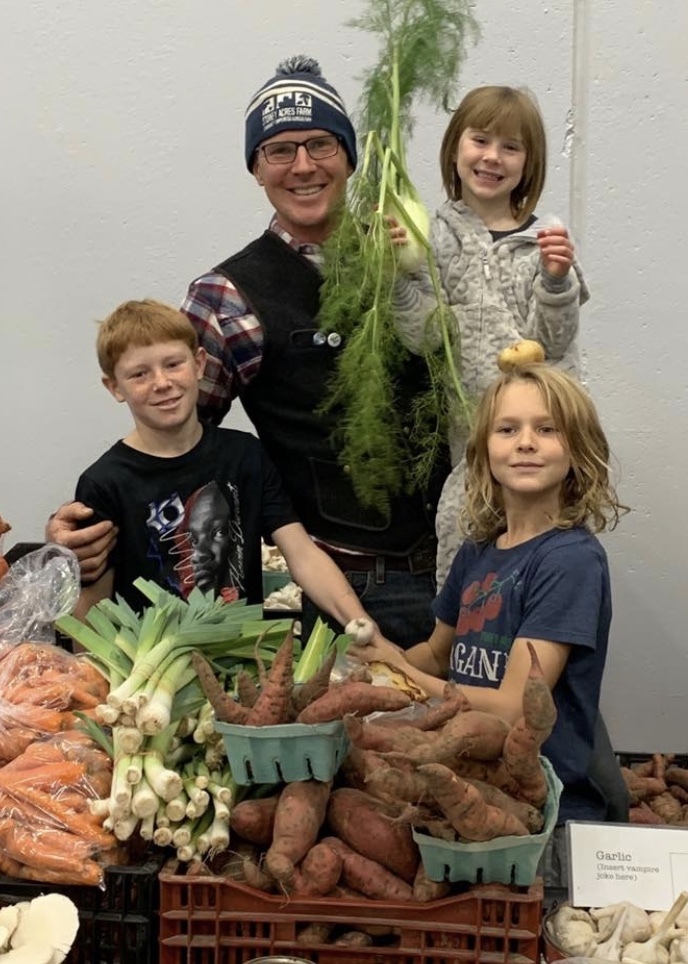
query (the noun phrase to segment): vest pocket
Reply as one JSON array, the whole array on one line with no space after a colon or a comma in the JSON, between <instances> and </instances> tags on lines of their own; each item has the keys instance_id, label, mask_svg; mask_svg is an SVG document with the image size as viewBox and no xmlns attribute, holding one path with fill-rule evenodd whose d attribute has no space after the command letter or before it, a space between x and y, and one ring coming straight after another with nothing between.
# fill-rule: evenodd
<instances>
[{"instance_id":1,"label":"vest pocket","mask_svg":"<svg viewBox=\"0 0 688 964\"><path fill-rule=\"evenodd\" d=\"M389 528L390 520L389 516L374 509L361 506L346 473L346 468L335 462L310 458L310 463L314 487L319 513L324 519L362 530L383 532Z\"/></svg>"}]
</instances>

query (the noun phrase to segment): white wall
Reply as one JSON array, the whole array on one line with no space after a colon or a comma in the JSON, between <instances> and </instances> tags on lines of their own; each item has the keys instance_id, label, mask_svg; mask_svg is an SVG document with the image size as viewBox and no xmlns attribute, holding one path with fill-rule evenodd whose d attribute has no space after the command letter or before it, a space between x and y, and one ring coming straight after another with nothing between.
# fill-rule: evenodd
<instances>
[{"instance_id":1,"label":"white wall","mask_svg":"<svg viewBox=\"0 0 688 964\"><path fill-rule=\"evenodd\" d=\"M285 55L304 52L316 56L351 108L356 103L358 75L374 61L374 41L343 25L363 5L355 0L253 0L249 3L214 0L120 0L114 5L95 0L4 0L0 47L3 135L0 157L0 402L2 441L0 512L14 524L10 542L39 540L49 511L71 496L78 473L125 430L128 417L101 388L93 347L97 320L125 298L151 296L178 303L189 280L255 236L268 221L269 210L243 165L242 113L249 97ZM659 16L653 0L524 0L520 4L478 0L475 11L484 35L467 59L461 90L488 81L527 85L536 93L545 116L550 140L550 173L540 212L556 212L574 226L592 294L581 323L587 375L621 466L621 495L635 510L606 540L613 568L616 617L603 703L617 749L685 751L684 695L688 686L688 553L682 493L687 468L685 430L687 403L685 311L679 301L685 271L682 238L688 219L685 180L688 7L684 0L667 0ZM431 207L442 199L436 157L446 118L423 106L410 156L413 174ZM578 107L573 159L564 149L568 112L574 101Z\"/></svg>"}]
</instances>

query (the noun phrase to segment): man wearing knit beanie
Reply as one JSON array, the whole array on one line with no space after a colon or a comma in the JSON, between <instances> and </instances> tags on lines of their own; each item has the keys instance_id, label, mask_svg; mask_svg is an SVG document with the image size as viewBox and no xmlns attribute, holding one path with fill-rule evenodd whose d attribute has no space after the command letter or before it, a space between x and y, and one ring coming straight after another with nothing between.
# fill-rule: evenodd
<instances>
[{"instance_id":1,"label":"man wearing knit beanie","mask_svg":"<svg viewBox=\"0 0 688 964\"><path fill-rule=\"evenodd\" d=\"M345 197L347 179L356 167L356 137L341 97L309 57L293 57L279 64L276 72L251 98L245 114L245 163L275 209L271 222L262 236L191 283L182 307L197 331L208 357L199 400L200 416L219 425L238 395L308 532L340 566L384 636L406 647L428 638L434 626L429 607L435 594L435 556L434 517L442 479L438 479L432 492L404 494L393 500L388 516L360 505L346 468L339 463L333 441L342 413L321 411L345 339L337 332L321 333L318 323L321 249L333 229L333 218ZM410 399L422 386L418 359L409 359L401 376L402 390ZM69 545L65 532L73 518L69 506L60 508L48 536ZM301 630L307 639L318 611L305 599ZM88 530L78 532L81 563L89 556L84 547Z\"/></svg>"}]
</instances>

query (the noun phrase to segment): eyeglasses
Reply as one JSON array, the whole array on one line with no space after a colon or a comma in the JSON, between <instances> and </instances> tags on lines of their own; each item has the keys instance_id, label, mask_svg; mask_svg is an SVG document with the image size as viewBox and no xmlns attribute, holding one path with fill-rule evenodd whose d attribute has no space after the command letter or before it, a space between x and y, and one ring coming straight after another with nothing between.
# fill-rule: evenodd
<instances>
[{"instance_id":1,"label":"eyeglasses","mask_svg":"<svg viewBox=\"0 0 688 964\"><path fill-rule=\"evenodd\" d=\"M263 154L268 163L277 165L293 163L297 156L299 148L303 146L311 159L320 160L336 155L339 149L340 139L335 135L328 134L310 138L303 141L278 141L263 145L258 148Z\"/></svg>"}]
</instances>

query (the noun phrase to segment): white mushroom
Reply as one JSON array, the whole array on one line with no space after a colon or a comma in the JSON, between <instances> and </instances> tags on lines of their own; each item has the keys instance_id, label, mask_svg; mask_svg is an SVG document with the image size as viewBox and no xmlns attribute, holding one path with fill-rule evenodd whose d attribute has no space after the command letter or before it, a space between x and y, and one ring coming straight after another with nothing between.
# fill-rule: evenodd
<instances>
[{"instance_id":1,"label":"white mushroom","mask_svg":"<svg viewBox=\"0 0 688 964\"><path fill-rule=\"evenodd\" d=\"M63 894L53 893L40 896L20 907L19 921L10 938L11 951L5 955L0 955L0 964L62 964L70 950L76 936L79 925L78 911L74 903ZM49 950L48 957L43 956L44 946Z\"/></svg>"},{"instance_id":2,"label":"white mushroom","mask_svg":"<svg viewBox=\"0 0 688 964\"><path fill-rule=\"evenodd\" d=\"M46 942L45 938L36 938L0 955L0 964L55 964L56 960L52 943ZM62 956L59 961L65 960Z\"/></svg>"}]
</instances>

